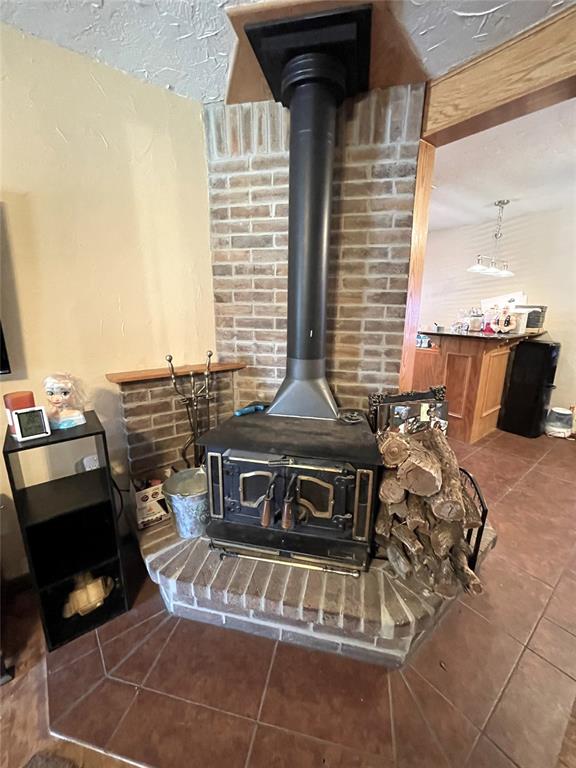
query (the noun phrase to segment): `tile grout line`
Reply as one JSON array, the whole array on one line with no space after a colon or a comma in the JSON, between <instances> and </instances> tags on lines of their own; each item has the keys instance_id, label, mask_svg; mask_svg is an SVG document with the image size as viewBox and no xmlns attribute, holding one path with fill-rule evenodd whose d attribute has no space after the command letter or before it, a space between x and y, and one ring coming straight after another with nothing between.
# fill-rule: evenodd
<instances>
[{"instance_id":1,"label":"tile grout line","mask_svg":"<svg viewBox=\"0 0 576 768\"><path fill-rule=\"evenodd\" d=\"M129 713L139 694L139 690L138 687L134 686L134 693L130 702L126 709L122 715L119 719L111 734L106 742L106 749L108 749L108 745L111 743L117 732L118 732Z\"/></svg>"},{"instance_id":2,"label":"tile grout line","mask_svg":"<svg viewBox=\"0 0 576 768\"><path fill-rule=\"evenodd\" d=\"M552 449L551 448L537 460L533 464L526 472L516 479L515 483L511 487L504 496L508 495L511 491L516 490L519 483L523 481L530 472L536 469L538 465L548 454Z\"/></svg>"},{"instance_id":3,"label":"tile grout line","mask_svg":"<svg viewBox=\"0 0 576 768\"><path fill-rule=\"evenodd\" d=\"M568 569L568 563L565 564L541 613L539 618L531 632L521 652L505 682L491 709L481 730L483 735L512 761L516 765L518 764L492 740L486 732L486 729L490 721L502 699L513 675L518 668L521 660L527 650L533 653L532 649L528 647L531 640L550 603L554 596L556 589L564 574ZM543 660L550 664L545 658ZM570 676L562 673L571 679Z\"/></svg>"},{"instance_id":4,"label":"tile grout line","mask_svg":"<svg viewBox=\"0 0 576 768\"><path fill-rule=\"evenodd\" d=\"M564 627L555 620L548 617L542 616L539 620L545 619L549 622L553 624L558 628L564 631L576 639L576 632L574 632Z\"/></svg>"},{"instance_id":5,"label":"tile grout line","mask_svg":"<svg viewBox=\"0 0 576 768\"><path fill-rule=\"evenodd\" d=\"M51 652L49 651L47 655L45 656L46 660L47 674L55 674L77 662L86 657L90 654L94 652L98 648L93 648L89 650L68 661L61 664L61 665L51 669L49 668L48 664ZM95 636L96 638L96 630L93 630Z\"/></svg>"},{"instance_id":6,"label":"tile grout line","mask_svg":"<svg viewBox=\"0 0 576 768\"><path fill-rule=\"evenodd\" d=\"M149 678L157 664L160 657L164 651L179 625L181 620L178 617L173 628L159 650L147 673L144 677L140 686L138 687L144 688Z\"/></svg>"},{"instance_id":7,"label":"tile grout line","mask_svg":"<svg viewBox=\"0 0 576 768\"><path fill-rule=\"evenodd\" d=\"M99 644L107 645L109 643L123 636L127 633L162 613L166 611L166 607L162 607L161 609L130 626L121 632L105 641L101 641L98 630L103 628L107 624L104 624L94 630L96 636ZM127 615L131 612L129 611L124 614L120 614L117 618Z\"/></svg>"},{"instance_id":8,"label":"tile grout line","mask_svg":"<svg viewBox=\"0 0 576 768\"><path fill-rule=\"evenodd\" d=\"M143 638L131 649L129 653L125 656L105 674L111 674L117 670L122 664L128 660L151 638L166 624L170 617L168 613L167 615L154 629Z\"/></svg>"},{"instance_id":9,"label":"tile grout line","mask_svg":"<svg viewBox=\"0 0 576 768\"><path fill-rule=\"evenodd\" d=\"M53 724L54 726L66 716L80 703L96 689L106 678L106 670L98 637L96 635L101 664L102 666L102 677L94 683L79 697L73 702L55 719ZM50 714L50 694L48 684L47 687L48 721L49 728L53 727L52 726Z\"/></svg>"},{"instance_id":10,"label":"tile grout line","mask_svg":"<svg viewBox=\"0 0 576 768\"><path fill-rule=\"evenodd\" d=\"M102 647L97 631L96 632L96 640L102 666L102 670L105 677L106 675L106 667L103 654Z\"/></svg>"},{"instance_id":11,"label":"tile grout line","mask_svg":"<svg viewBox=\"0 0 576 768\"><path fill-rule=\"evenodd\" d=\"M552 661L543 656L540 652L532 648L527 648L527 649L561 673L575 682L576 682L576 676L563 670L559 667Z\"/></svg>"},{"instance_id":12,"label":"tile grout line","mask_svg":"<svg viewBox=\"0 0 576 768\"><path fill-rule=\"evenodd\" d=\"M410 664L406 665L406 666L435 691L440 697L460 714L470 724L478 731L481 732L481 729L458 707L444 694L433 684L428 681L415 667Z\"/></svg>"},{"instance_id":13,"label":"tile grout line","mask_svg":"<svg viewBox=\"0 0 576 768\"><path fill-rule=\"evenodd\" d=\"M64 736L50 731L50 734L56 739L77 745L90 750L107 757L111 757L114 759L127 764L128 765L136 766L136 768L156 768L150 764L139 762L127 757L119 755L115 753L84 741L76 737L68 736Z\"/></svg>"},{"instance_id":14,"label":"tile grout line","mask_svg":"<svg viewBox=\"0 0 576 768\"><path fill-rule=\"evenodd\" d=\"M520 574L535 580L540 584L553 590L555 587L549 583L544 581L539 577L527 571L521 566L515 563L511 562L510 558L500 555L497 550L498 543L497 540L490 553L491 557L495 556L499 559L513 566L513 568L520 572ZM575 538L575 544L576 542L576 536ZM481 564L483 564L483 560Z\"/></svg>"},{"instance_id":15,"label":"tile grout line","mask_svg":"<svg viewBox=\"0 0 576 768\"><path fill-rule=\"evenodd\" d=\"M251 758L257 730L259 724L268 687L279 643L279 640L276 640L274 645L265 681L257 713L254 727L247 754L244 768L248 768Z\"/></svg>"},{"instance_id":16,"label":"tile grout line","mask_svg":"<svg viewBox=\"0 0 576 768\"><path fill-rule=\"evenodd\" d=\"M450 768L450 761L435 731L432 727L425 715L421 705L404 675L401 670L400 675L415 705L417 710L425 725L433 741L436 745L445 761L445 768Z\"/></svg>"},{"instance_id":17,"label":"tile grout line","mask_svg":"<svg viewBox=\"0 0 576 768\"><path fill-rule=\"evenodd\" d=\"M75 708L79 704L83 701L101 685L107 676L103 675L100 679L94 683L79 697L73 702L55 719L53 724L50 722L51 718L49 716L49 724L50 728L54 725L55 726ZM48 693L48 704L50 700L50 697Z\"/></svg>"},{"instance_id":18,"label":"tile grout line","mask_svg":"<svg viewBox=\"0 0 576 768\"><path fill-rule=\"evenodd\" d=\"M164 691L160 691L142 683L138 688L141 690L158 695L167 697L176 701L202 708L252 723L256 722L254 718L225 710L202 702L191 699L187 699L183 697Z\"/></svg>"},{"instance_id":19,"label":"tile grout line","mask_svg":"<svg viewBox=\"0 0 576 768\"><path fill-rule=\"evenodd\" d=\"M387 676L388 698L390 715L391 733L392 761L395 768L398 768L397 749L395 727L395 719L394 714L391 681L391 676L388 672Z\"/></svg>"}]
</instances>

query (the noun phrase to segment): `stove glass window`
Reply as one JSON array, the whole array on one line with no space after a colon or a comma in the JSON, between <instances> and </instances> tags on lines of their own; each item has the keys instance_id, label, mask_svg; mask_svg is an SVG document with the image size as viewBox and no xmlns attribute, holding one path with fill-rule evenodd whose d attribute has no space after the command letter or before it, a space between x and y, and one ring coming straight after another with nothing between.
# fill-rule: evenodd
<instances>
[{"instance_id":1,"label":"stove glass window","mask_svg":"<svg viewBox=\"0 0 576 768\"><path fill-rule=\"evenodd\" d=\"M263 501L266 494L273 475L271 472L259 471L244 473L240 475L240 501L242 506L253 508L257 508Z\"/></svg>"},{"instance_id":2,"label":"stove glass window","mask_svg":"<svg viewBox=\"0 0 576 768\"><path fill-rule=\"evenodd\" d=\"M299 475L297 480L296 495L296 502L307 509L314 517L323 518L331 518L332 514L334 499L334 489L332 485L312 476Z\"/></svg>"}]
</instances>

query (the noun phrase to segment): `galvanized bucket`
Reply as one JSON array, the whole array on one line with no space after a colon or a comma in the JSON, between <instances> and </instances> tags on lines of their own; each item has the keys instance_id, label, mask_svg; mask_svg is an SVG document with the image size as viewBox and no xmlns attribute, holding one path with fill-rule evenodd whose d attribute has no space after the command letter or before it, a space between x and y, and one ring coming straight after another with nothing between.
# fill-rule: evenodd
<instances>
[{"instance_id":1,"label":"galvanized bucket","mask_svg":"<svg viewBox=\"0 0 576 768\"><path fill-rule=\"evenodd\" d=\"M196 538L204 535L209 516L207 485L207 477L203 468L190 468L174 474L163 484L163 491L164 497L173 516L179 535L183 538Z\"/></svg>"}]
</instances>

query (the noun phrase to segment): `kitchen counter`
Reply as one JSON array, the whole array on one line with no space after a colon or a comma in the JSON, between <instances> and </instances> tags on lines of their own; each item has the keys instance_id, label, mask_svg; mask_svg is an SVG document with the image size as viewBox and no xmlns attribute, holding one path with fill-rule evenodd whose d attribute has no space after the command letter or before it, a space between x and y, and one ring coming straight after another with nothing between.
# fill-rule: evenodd
<instances>
[{"instance_id":1,"label":"kitchen counter","mask_svg":"<svg viewBox=\"0 0 576 768\"><path fill-rule=\"evenodd\" d=\"M469 331L464 333L459 333L448 331L419 331L418 334L429 336L441 336L462 338L479 339L491 341L521 340L527 338L532 338L543 334L545 331L518 334L513 332L502 334L504 333L489 334L481 332L473 332Z\"/></svg>"},{"instance_id":2,"label":"kitchen counter","mask_svg":"<svg viewBox=\"0 0 576 768\"><path fill-rule=\"evenodd\" d=\"M474 443L495 429L499 414L509 358L512 348L527 338L533 338L539 334L495 334L471 333L459 334L443 331L439 332L421 332L433 338L434 346L430 348L416 348L414 374L412 388L416 390L425 390L432 386L444 384L447 390L449 420L448 435L468 443Z\"/></svg>"}]
</instances>

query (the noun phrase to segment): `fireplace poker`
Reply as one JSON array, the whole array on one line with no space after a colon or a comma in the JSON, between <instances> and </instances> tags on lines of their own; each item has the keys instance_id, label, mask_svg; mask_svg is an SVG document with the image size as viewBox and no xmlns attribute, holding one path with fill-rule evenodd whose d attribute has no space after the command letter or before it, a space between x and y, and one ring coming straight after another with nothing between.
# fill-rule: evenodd
<instances>
[{"instance_id":1,"label":"fireplace poker","mask_svg":"<svg viewBox=\"0 0 576 768\"><path fill-rule=\"evenodd\" d=\"M263 502L263 506L261 516L261 527L267 528L271 525L272 519L272 500L274 496L275 485L277 477L277 473L273 475L273 476L270 482Z\"/></svg>"},{"instance_id":2,"label":"fireplace poker","mask_svg":"<svg viewBox=\"0 0 576 768\"><path fill-rule=\"evenodd\" d=\"M165 358L168 364L172 385L180 401L185 407L190 429L190 435L180 452L187 469L191 466L187 455L190 447L194 443L194 467L198 466L196 442L199 435L199 405L201 401L206 401L207 427L210 428L210 410L209 403L214 397L211 391L211 359L214 353L208 349L202 385L197 387L193 372L190 373L190 395L183 391L178 383L173 362L173 356L169 353Z\"/></svg>"},{"instance_id":3,"label":"fireplace poker","mask_svg":"<svg viewBox=\"0 0 576 768\"><path fill-rule=\"evenodd\" d=\"M296 474L293 474L289 482L284 499L281 520L281 526L284 530L288 530L294 526L294 514L292 506L294 499L294 486L296 479Z\"/></svg>"}]
</instances>

